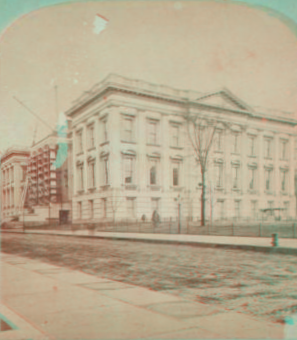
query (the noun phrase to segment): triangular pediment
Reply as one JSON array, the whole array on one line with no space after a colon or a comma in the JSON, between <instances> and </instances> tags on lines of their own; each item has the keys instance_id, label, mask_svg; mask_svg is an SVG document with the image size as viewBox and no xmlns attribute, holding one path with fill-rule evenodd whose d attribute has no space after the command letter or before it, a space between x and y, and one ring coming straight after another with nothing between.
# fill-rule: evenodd
<instances>
[{"instance_id":1,"label":"triangular pediment","mask_svg":"<svg viewBox=\"0 0 297 340\"><path fill-rule=\"evenodd\" d=\"M212 106L219 107L226 109L235 110L247 111L251 111L251 108L241 100L238 98L228 90L225 89L205 95L196 99L199 103Z\"/></svg>"}]
</instances>

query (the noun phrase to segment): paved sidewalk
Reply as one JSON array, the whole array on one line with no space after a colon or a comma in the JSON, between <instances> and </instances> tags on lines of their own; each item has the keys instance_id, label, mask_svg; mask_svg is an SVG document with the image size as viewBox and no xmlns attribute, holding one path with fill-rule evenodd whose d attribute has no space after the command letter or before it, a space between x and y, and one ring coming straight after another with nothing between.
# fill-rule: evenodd
<instances>
[{"instance_id":1,"label":"paved sidewalk","mask_svg":"<svg viewBox=\"0 0 297 340\"><path fill-rule=\"evenodd\" d=\"M297 254L297 239L293 239L279 238L279 247L272 247L272 238L258 237L242 237L195 235L173 234L154 234L119 232L97 232L85 230L70 231L62 230L26 230L26 234L45 234L69 236L106 238L130 240L151 242L180 243L200 246L232 248L246 249L250 250L277 253ZM23 233L22 230L5 230L1 232L8 232Z\"/></svg>"},{"instance_id":2,"label":"paved sidewalk","mask_svg":"<svg viewBox=\"0 0 297 340\"><path fill-rule=\"evenodd\" d=\"M1 253L1 300L14 314L18 314L18 319L14 321L20 332L25 325L20 320L26 320L26 324L30 324L31 330L27 330L26 337L20 333L18 337L15 329L3 332L2 339L39 339L42 333L44 339L190 339L281 339L288 333L287 326L259 321L245 315L190 301L178 297L115 281L94 276L22 257ZM5 317L12 319L12 314Z\"/></svg>"}]
</instances>

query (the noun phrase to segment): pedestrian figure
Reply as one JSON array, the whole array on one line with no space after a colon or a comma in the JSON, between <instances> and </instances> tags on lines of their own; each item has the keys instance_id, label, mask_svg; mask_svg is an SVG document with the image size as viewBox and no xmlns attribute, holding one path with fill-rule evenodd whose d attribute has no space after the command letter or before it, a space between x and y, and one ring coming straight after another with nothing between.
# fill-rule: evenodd
<instances>
[{"instance_id":1,"label":"pedestrian figure","mask_svg":"<svg viewBox=\"0 0 297 340\"><path fill-rule=\"evenodd\" d=\"M154 229L155 228L159 226L160 221L160 217L157 211L155 209L152 215L152 220Z\"/></svg>"}]
</instances>

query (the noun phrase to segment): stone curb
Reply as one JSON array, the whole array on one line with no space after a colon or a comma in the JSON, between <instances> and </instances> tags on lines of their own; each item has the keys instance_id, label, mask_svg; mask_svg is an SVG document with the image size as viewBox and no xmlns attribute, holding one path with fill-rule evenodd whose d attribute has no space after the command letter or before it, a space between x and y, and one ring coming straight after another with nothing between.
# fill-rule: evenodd
<instances>
[{"instance_id":1,"label":"stone curb","mask_svg":"<svg viewBox=\"0 0 297 340\"><path fill-rule=\"evenodd\" d=\"M275 254L297 255L297 248L281 247L273 247L250 245L222 244L217 243L199 242L195 241L189 242L190 241L173 240L167 239L169 240L149 239L140 239L132 237L126 236L128 237L116 237L112 236L92 235L65 234L40 232L36 231L32 232L28 231L25 231L25 234L50 235L71 237L84 238L112 239L110 240L123 240L135 242L155 243L166 244L186 245L188 246L199 247L225 249L243 250L266 253ZM2 230L1 233L11 233L24 234L24 231L16 231Z\"/></svg>"}]
</instances>

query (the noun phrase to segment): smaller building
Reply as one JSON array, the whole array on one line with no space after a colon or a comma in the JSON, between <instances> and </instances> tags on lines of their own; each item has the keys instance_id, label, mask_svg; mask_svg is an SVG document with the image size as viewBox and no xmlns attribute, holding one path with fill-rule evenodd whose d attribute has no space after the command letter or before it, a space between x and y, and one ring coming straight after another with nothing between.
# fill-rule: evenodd
<instances>
[{"instance_id":1,"label":"smaller building","mask_svg":"<svg viewBox=\"0 0 297 340\"><path fill-rule=\"evenodd\" d=\"M31 153L28 162L28 185L26 201L26 205L28 212L25 218L26 221L32 221L41 222L60 219L61 214L63 219L68 221L71 217L70 211L71 201L71 193L69 189L68 170L68 143L66 137L60 137L57 133L53 133L31 147Z\"/></svg>"},{"instance_id":2,"label":"smaller building","mask_svg":"<svg viewBox=\"0 0 297 340\"><path fill-rule=\"evenodd\" d=\"M26 182L28 160L30 155L30 152L28 148L17 146L12 146L4 152L1 158L1 185L2 199L1 214L2 220L11 220L21 215L25 199L25 194L24 190Z\"/></svg>"}]
</instances>

